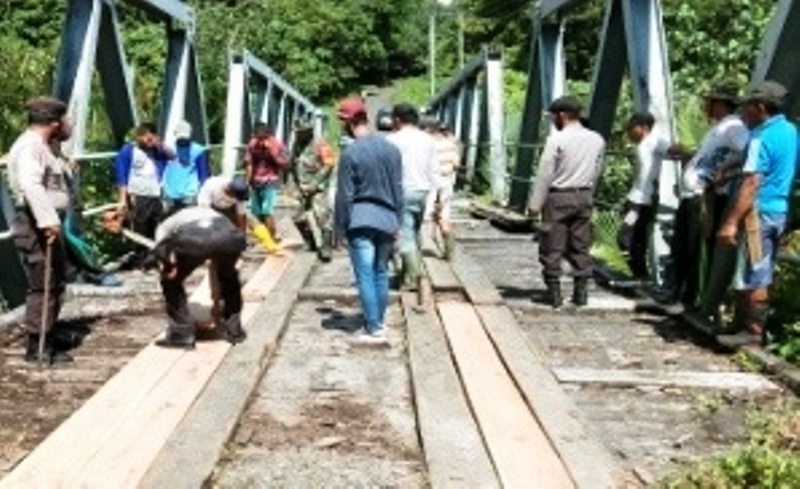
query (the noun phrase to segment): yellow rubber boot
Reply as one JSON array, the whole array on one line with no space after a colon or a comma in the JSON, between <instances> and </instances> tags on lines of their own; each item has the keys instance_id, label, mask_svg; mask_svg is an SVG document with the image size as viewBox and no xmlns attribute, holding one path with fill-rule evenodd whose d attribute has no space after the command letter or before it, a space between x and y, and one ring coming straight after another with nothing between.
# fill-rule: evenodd
<instances>
[{"instance_id":1,"label":"yellow rubber boot","mask_svg":"<svg viewBox=\"0 0 800 489\"><path fill-rule=\"evenodd\" d=\"M276 243L269 230L265 225L260 223L252 226L252 233L268 254L277 254L280 250L280 246Z\"/></svg>"}]
</instances>

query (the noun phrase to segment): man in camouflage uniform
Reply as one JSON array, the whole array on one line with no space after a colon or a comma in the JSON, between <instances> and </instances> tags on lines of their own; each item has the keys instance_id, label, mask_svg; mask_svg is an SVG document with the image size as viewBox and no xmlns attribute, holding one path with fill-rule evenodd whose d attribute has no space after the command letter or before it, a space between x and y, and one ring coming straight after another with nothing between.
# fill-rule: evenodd
<instances>
[{"instance_id":1,"label":"man in camouflage uniform","mask_svg":"<svg viewBox=\"0 0 800 489\"><path fill-rule=\"evenodd\" d=\"M301 208L293 220L304 238L318 253L320 259L325 262L330 261L333 237L332 226L332 208L329 196L329 190L331 186L335 159L332 149L324 139L315 140L312 125L307 121L298 121L295 125L295 139L292 149L292 175L300 196Z\"/></svg>"}]
</instances>

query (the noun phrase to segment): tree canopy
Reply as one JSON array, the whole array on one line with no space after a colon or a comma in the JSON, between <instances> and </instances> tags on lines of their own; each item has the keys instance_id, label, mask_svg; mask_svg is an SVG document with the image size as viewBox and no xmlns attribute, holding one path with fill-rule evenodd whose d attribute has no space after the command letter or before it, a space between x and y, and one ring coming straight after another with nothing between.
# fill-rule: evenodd
<instances>
[{"instance_id":1,"label":"tree canopy","mask_svg":"<svg viewBox=\"0 0 800 489\"><path fill-rule=\"evenodd\" d=\"M246 48L267 62L310 97L321 104L360 90L364 85L381 85L402 78L426 75L428 22L433 13L437 24L437 61L439 77L456 72L458 60L457 11L462 12L467 59L485 44L504 46L507 70L523 73L528 69L534 3L529 0L457 0L452 7L441 7L433 0L196 0L189 2L197 8L199 53L213 140L221 139L227 78L227 57L230 50ZM746 82L774 4L774 0L662 0L675 87L681 92L695 92L723 75ZM7 0L0 4L0 137L0 151L6 150L23 123L21 109L24 100L34 94L49 92L65 13L66 0ZM162 28L122 2L120 2L127 55L135 73L136 93L143 116L156 118L166 49ZM569 78L586 82L591 79L595 53L603 21L604 0L588 0L567 16L566 30ZM102 131L103 117L97 119L98 131Z\"/></svg>"}]
</instances>

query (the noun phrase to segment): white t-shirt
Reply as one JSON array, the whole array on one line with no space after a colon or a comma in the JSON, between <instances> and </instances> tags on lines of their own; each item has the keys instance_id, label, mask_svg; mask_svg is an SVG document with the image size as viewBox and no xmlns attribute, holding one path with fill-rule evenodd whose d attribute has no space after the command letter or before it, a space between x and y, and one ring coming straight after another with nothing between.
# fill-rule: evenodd
<instances>
[{"instance_id":1,"label":"white t-shirt","mask_svg":"<svg viewBox=\"0 0 800 489\"><path fill-rule=\"evenodd\" d=\"M662 163L670 146L668 141L660 138L653 131L640 141L636 148L636 170L632 187L628 195L628 200L634 204L645 205L652 205L655 191L655 184L659 177L661 170Z\"/></svg>"},{"instance_id":2,"label":"white t-shirt","mask_svg":"<svg viewBox=\"0 0 800 489\"><path fill-rule=\"evenodd\" d=\"M226 190L232 179L222 176L214 176L206 180L201 187L198 194L197 201L198 206L221 210L227 210L236 207L237 213L242 214L245 212L244 204L228 194Z\"/></svg>"},{"instance_id":3,"label":"white t-shirt","mask_svg":"<svg viewBox=\"0 0 800 489\"><path fill-rule=\"evenodd\" d=\"M388 135L387 139L400 149L402 157L403 179L403 188L405 192L422 191L430 191L438 188L438 168L436 154L436 142L432 136L416 127L406 126L394 133Z\"/></svg>"},{"instance_id":4,"label":"white t-shirt","mask_svg":"<svg viewBox=\"0 0 800 489\"><path fill-rule=\"evenodd\" d=\"M706 133L697 152L684 168L681 183L681 197L686 198L702 195L707 185L707 179L712 177L733 154L742 152L748 143L749 135L748 129L739 117L735 115L729 115L718 122Z\"/></svg>"},{"instance_id":5,"label":"white t-shirt","mask_svg":"<svg viewBox=\"0 0 800 489\"><path fill-rule=\"evenodd\" d=\"M134 146L132 154L132 158L128 183L128 192L132 195L146 197L161 197L161 185L156 164L150 156L138 147Z\"/></svg>"}]
</instances>

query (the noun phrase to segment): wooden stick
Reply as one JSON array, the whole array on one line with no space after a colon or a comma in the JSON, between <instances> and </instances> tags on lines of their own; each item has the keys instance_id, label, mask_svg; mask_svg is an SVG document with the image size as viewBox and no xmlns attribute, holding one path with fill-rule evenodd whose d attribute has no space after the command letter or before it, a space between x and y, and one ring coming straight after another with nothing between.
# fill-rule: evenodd
<instances>
[{"instance_id":1,"label":"wooden stick","mask_svg":"<svg viewBox=\"0 0 800 489\"><path fill-rule=\"evenodd\" d=\"M48 238L46 246L45 259L44 286L44 304L42 314L42 318L40 326L40 332L38 348L38 359L37 357L38 368L41 369L44 355L45 341L49 319L51 278L52 272L52 243Z\"/></svg>"}]
</instances>

